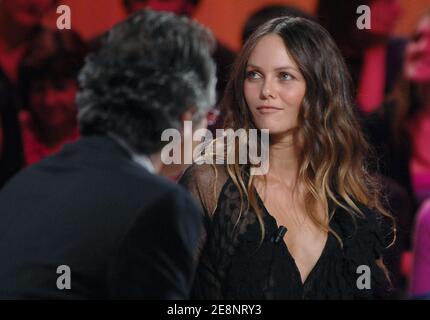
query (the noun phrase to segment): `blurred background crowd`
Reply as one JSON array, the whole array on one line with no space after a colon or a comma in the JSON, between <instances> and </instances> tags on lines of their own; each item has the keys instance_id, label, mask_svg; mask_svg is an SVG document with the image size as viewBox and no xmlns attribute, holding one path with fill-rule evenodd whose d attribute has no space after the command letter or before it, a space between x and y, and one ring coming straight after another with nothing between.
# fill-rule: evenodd
<instances>
[{"instance_id":1,"label":"blurred background crowd","mask_svg":"<svg viewBox=\"0 0 430 320\"><path fill-rule=\"evenodd\" d=\"M254 30L269 19L286 15L305 17L321 23L331 34L343 53L355 84L356 104L363 128L375 151L369 163L386 191L386 205L396 218L398 225L397 242L387 250L386 261L391 272L393 284L393 298L419 297L430 292L430 0L315 0L311 1L225 0L78 0L59 1L55 0L0 0L0 188L18 171L57 151L66 143L76 140L79 135L76 118L75 95L78 89L77 75L84 62L86 55L100 47L103 32L136 10L147 7L193 17L213 30L218 42L213 55L217 65L217 94L221 98L236 53ZM55 29L56 9L59 4L69 5L71 9L72 30ZM357 29L357 7L364 4L371 8L371 30ZM208 117L210 129L222 127L223 113L216 105Z\"/></svg>"}]
</instances>

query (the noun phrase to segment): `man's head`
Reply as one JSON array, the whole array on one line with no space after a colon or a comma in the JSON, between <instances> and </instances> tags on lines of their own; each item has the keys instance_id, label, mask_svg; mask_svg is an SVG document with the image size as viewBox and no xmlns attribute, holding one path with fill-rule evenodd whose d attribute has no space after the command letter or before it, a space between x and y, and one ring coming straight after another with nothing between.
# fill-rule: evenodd
<instances>
[{"instance_id":1,"label":"man's head","mask_svg":"<svg viewBox=\"0 0 430 320\"><path fill-rule=\"evenodd\" d=\"M199 0L123 0L124 6L128 14L133 13L141 9L146 8L158 11L165 11L172 12L178 15L182 15L191 16L199 2Z\"/></svg>"},{"instance_id":2,"label":"man's head","mask_svg":"<svg viewBox=\"0 0 430 320\"><path fill-rule=\"evenodd\" d=\"M167 142L161 141L162 131L171 128L182 130L184 115L192 112L194 121L198 123L204 119L207 112L215 102L215 65L210 55L215 42L209 31L186 17L179 17L172 14L144 10L138 12L114 27L106 35L101 49L89 57L79 76L81 88L77 96L78 116L81 133L85 135L97 133L112 133L120 137L139 153L150 154L159 152Z\"/></svg>"}]
</instances>

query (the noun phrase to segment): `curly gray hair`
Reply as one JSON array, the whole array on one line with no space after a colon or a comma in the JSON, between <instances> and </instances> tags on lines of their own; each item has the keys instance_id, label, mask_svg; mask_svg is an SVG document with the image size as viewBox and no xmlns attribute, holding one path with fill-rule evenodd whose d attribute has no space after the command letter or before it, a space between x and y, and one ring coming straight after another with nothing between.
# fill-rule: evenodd
<instances>
[{"instance_id":1,"label":"curly gray hair","mask_svg":"<svg viewBox=\"0 0 430 320\"><path fill-rule=\"evenodd\" d=\"M199 120L215 104L215 65L211 57L215 42L211 33L205 28L185 17L179 17L169 13L156 12L149 10L140 10L124 21L115 26L106 34L101 48L87 58L86 63L79 76L81 88L77 96L78 116L81 133L85 135L100 133L113 133L125 140L136 152L148 154L159 151L167 142L161 141L161 133L168 128L182 129L181 115L192 108L196 108L195 120Z\"/></svg>"}]
</instances>

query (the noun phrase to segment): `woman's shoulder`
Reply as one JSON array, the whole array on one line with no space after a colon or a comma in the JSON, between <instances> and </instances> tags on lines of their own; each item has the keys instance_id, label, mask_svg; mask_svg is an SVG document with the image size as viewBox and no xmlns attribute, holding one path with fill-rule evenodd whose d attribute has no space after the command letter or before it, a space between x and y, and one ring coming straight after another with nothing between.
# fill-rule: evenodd
<instances>
[{"instance_id":1,"label":"woman's shoulder","mask_svg":"<svg viewBox=\"0 0 430 320\"><path fill-rule=\"evenodd\" d=\"M380 224L383 217L382 213L375 208L358 202L354 201L354 206L345 204L336 207L336 212L334 216L337 222L343 225L354 225L357 227L367 227L374 226Z\"/></svg>"},{"instance_id":2,"label":"woman's shoulder","mask_svg":"<svg viewBox=\"0 0 430 320\"><path fill-rule=\"evenodd\" d=\"M180 179L180 183L188 182L190 183L206 181L214 181L219 178L222 178L226 173L224 165L216 164L208 164L204 163L200 164L198 163L194 163L186 169L183 173Z\"/></svg>"},{"instance_id":3,"label":"woman's shoulder","mask_svg":"<svg viewBox=\"0 0 430 320\"><path fill-rule=\"evenodd\" d=\"M379 276L381 283L385 281L385 277L382 269L378 267L375 263L385 256L386 250L395 239L395 230L392 229L391 219L385 217L378 209L366 205L360 204L356 206L361 210L362 214L358 216L353 216L349 213L341 212L337 212L336 226L342 226L336 230L341 230L341 236L343 243L343 251L347 260L351 262L353 266L360 265L366 265L373 266Z\"/></svg>"},{"instance_id":4,"label":"woman's shoulder","mask_svg":"<svg viewBox=\"0 0 430 320\"><path fill-rule=\"evenodd\" d=\"M199 201L203 208L208 214L212 214L215 208L221 192L229 177L224 165L218 164L208 164L204 163L202 164L194 163L184 171L178 183L185 188Z\"/></svg>"},{"instance_id":5,"label":"woman's shoulder","mask_svg":"<svg viewBox=\"0 0 430 320\"><path fill-rule=\"evenodd\" d=\"M381 212L376 209L358 202L357 207L360 211L356 214L343 208L339 208L336 212L333 223L339 232L341 237L345 242L347 246L354 246L358 244L360 246L370 246L375 252L378 255L382 254L383 249L390 243L389 237L391 222L389 218L384 216Z\"/></svg>"}]
</instances>

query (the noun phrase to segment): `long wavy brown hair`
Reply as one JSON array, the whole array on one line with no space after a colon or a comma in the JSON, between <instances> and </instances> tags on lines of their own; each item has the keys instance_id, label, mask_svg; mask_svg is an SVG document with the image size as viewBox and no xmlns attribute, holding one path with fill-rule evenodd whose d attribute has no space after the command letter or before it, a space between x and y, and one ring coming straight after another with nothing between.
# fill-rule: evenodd
<instances>
[{"instance_id":1,"label":"long wavy brown hair","mask_svg":"<svg viewBox=\"0 0 430 320\"><path fill-rule=\"evenodd\" d=\"M243 87L246 74L246 66L251 53L259 40L266 35L275 34L282 38L289 53L295 61L306 82L306 91L298 117L298 126L293 132L293 139L300 138L298 181L305 186L304 200L306 212L313 222L322 229L333 234L343 246L341 238L330 227L329 222L337 207L343 207L353 218L365 216L359 207L360 203L391 219L394 227L394 220L381 203L380 199L381 195L377 179L369 174L366 165L366 156L371 151L361 130L353 101L351 79L340 52L326 30L316 23L306 19L283 17L269 21L256 30L244 45L235 62L221 105L225 116L224 129L257 129L245 100ZM260 223L263 239L265 231L262 213L254 186L256 178L249 174L249 166L237 163L225 165L227 172L240 192L241 202L241 213L246 212L251 206ZM323 220L316 215L314 210L317 204L323 204L327 219Z\"/></svg>"}]
</instances>

